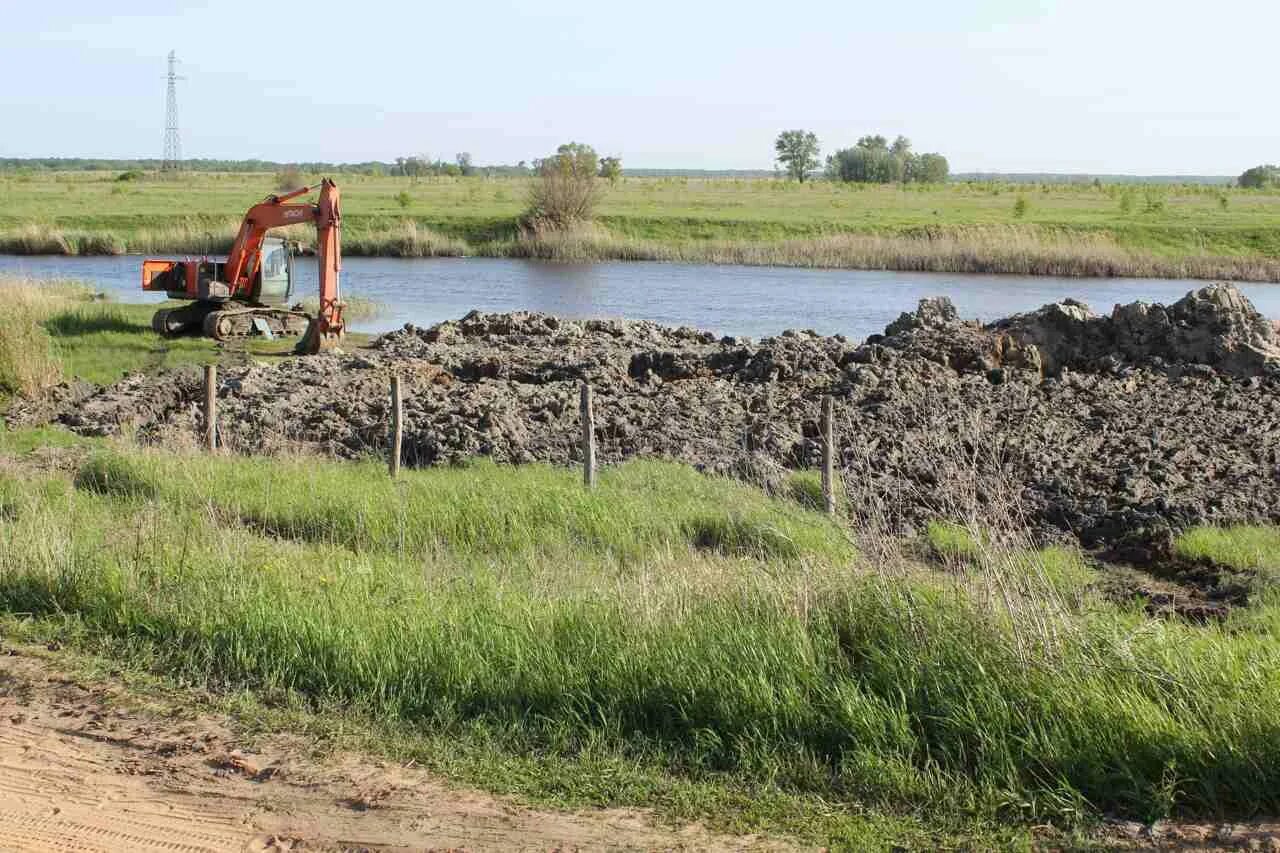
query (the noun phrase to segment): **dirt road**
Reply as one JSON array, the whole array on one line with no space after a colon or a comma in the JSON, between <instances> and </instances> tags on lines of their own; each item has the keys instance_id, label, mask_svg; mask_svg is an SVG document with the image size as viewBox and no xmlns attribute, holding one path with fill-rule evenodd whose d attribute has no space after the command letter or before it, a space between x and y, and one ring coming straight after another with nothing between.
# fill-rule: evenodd
<instances>
[{"instance_id":1,"label":"dirt road","mask_svg":"<svg viewBox=\"0 0 1280 853\"><path fill-rule=\"evenodd\" d=\"M661 828L640 811L601 810L576 813L533 810L481 793L448 787L426 773L353 755L338 756L321 763L309 758L300 738L278 736L256 743L253 753L242 749L235 734L217 717L199 714L174 716L121 701L119 688L66 678L43 657L7 648L0 655L0 851L220 853L287 850L736 849L782 849L786 845L748 837L718 837L695 825L677 830Z\"/></svg>"}]
</instances>

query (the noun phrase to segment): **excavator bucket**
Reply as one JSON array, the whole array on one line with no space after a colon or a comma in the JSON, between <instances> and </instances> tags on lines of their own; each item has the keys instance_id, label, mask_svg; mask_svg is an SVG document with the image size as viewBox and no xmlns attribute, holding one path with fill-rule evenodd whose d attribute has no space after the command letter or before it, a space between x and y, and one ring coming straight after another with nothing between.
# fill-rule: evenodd
<instances>
[{"instance_id":1,"label":"excavator bucket","mask_svg":"<svg viewBox=\"0 0 1280 853\"><path fill-rule=\"evenodd\" d=\"M344 336L342 331L334 332L322 329L327 325L320 317L311 318L306 332L295 347L295 353L301 355L313 355L331 349L339 343Z\"/></svg>"}]
</instances>

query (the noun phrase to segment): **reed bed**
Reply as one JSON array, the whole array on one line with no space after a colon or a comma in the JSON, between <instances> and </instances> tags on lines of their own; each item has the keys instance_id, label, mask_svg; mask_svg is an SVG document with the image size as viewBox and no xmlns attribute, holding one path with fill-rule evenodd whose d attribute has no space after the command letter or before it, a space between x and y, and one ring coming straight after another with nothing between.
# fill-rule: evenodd
<instances>
[{"instance_id":1,"label":"reed bed","mask_svg":"<svg viewBox=\"0 0 1280 853\"><path fill-rule=\"evenodd\" d=\"M383 256L409 258L438 257L459 257L474 253L466 241L438 233L411 220L401 220L385 224L371 223L348 229L344 232L343 252L355 256Z\"/></svg>"},{"instance_id":2,"label":"reed bed","mask_svg":"<svg viewBox=\"0 0 1280 853\"><path fill-rule=\"evenodd\" d=\"M358 296L346 296L342 298L344 303L343 314L344 319L349 322L359 322L373 320L385 315L388 310L386 304L375 299ZM308 313L315 314L319 311L319 296L305 296L300 301L302 309Z\"/></svg>"},{"instance_id":3,"label":"reed bed","mask_svg":"<svg viewBox=\"0 0 1280 853\"><path fill-rule=\"evenodd\" d=\"M51 319L89 301L94 294L85 284L67 281L49 281L18 277L0 276L0 302L5 307L0 313L0 393L33 395L63 379L63 373L54 342L45 326Z\"/></svg>"},{"instance_id":4,"label":"reed bed","mask_svg":"<svg viewBox=\"0 0 1280 853\"><path fill-rule=\"evenodd\" d=\"M997 273L1075 277L1148 277L1280 282L1280 259L1254 250L1228 254L1203 251L1160 252L1123 246L1106 229L1053 227L1030 224L915 227L882 233L843 232L782 239L658 237L621 236L596 223L583 223L566 229L522 232L513 225L496 229L512 236L467 240L407 218L391 219L353 219L344 230L344 252L349 255L416 258L481 256L541 259L572 262L612 260L964 273ZM114 231L68 230L31 222L0 232L0 252L15 254L183 254L224 253L230 248L239 220L228 218L216 221L195 220L138 228L123 235ZM285 234L307 248L314 244L314 232L305 226L292 226Z\"/></svg>"},{"instance_id":5,"label":"reed bed","mask_svg":"<svg viewBox=\"0 0 1280 853\"><path fill-rule=\"evenodd\" d=\"M930 229L899 234L843 234L777 241L718 240L670 242L616 236L597 226L583 226L558 232L545 232L487 246L480 253L563 261L636 260L695 263L967 273L997 273L1075 277L1140 277L1280 281L1280 260L1259 256L1201 256L1169 257L1121 247L1108 234L1011 226L980 226Z\"/></svg>"}]
</instances>

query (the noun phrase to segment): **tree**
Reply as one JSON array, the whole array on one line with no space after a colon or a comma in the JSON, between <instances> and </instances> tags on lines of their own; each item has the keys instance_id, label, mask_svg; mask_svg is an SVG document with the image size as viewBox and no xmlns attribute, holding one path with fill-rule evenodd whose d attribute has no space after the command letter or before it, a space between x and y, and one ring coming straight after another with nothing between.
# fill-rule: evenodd
<instances>
[{"instance_id":1,"label":"tree","mask_svg":"<svg viewBox=\"0 0 1280 853\"><path fill-rule=\"evenodd\" d=\"M475 170L472 161L472 155L468 152L462 152L455 155L455 161L460 174L464 176L469 176L473 174Z\"/></svg>"},{"instance_id":2,"label":"tree","mask_svg":"<svg viewBox=\"0 0 1280 853\"><path fill-rule=\"evenodd\" d=\"M600 161L594 149L588 145L572 142L560 146L555 155L535 162L540 178L530 187L528 208L525 215L525 223L534 229L543 228L564 229L578 222L591 220L602 193L599 177Z\"/></svg>"},{"instance_id":3,"label":"tree","mask_svg":"<svg viewBox=\"0 0 1280 853\"><path fill-rule=\"evenodd\" d=\"M945 156L937 153L924 153L915 158L911 176L912 180L925 183L941 183L946 182L949 176L949 164Z\"/></svg>"},{"instance_id":4,"label":"tree","mask_svg":"<svg viewBox=\"0 0 1280 853\"><path fill-rule=\"evenodd\" d=\"M427 171L427 158L419 156L396 157L396 170L398 174L409 177L415 178L419 177Z\"/></svg>"},{"instance_id":5,"label":"tree","mask_svg":"<svg viewBox=\"0 0 1280 853\"><path fill-rule=\"evenodd\" d=\"M600 165L599 176L610 181L611 185L615 184L622 174L621 158L617 157L604 157L600 159Z\"/></svg>"},{"instance_id":6,"label":"tree","mask_svg":"<svg viewBox=\"0 0 1280 853\"><path fill-rule=\"evenodd\" d=\"M888 183L901 180L903 176L904 166L903 162L892 155L886 147L860 145L853 148L840 150L828 160L828 175L832 178L848 182L867 183Z\"/></svg>"},{"instance_id":7,"label":"tree","mask_svg":"<svg viewBox=\"0 0 1280 853\"><path fill-rule=\"evenodd\" d=\"M1246 188L1261 189L1280 184L1280 167L1270 164L1253 167L1247 170L1238 178L1239 187Z\"/></svg>"},{"instance_id":8,"label":"tree","mask_svg":"<svg viewBox=\"0 0 1280 853\"><path fill-rule=\"evenodd\" d=\"M776 160L784 165L789 176L803 183L809 172L819 167L819 141L814 133L796 129L784 131L780 133L775 142Z\"/></svg>"},{"instance_id":9,"label":"tree","mask_svg":"<svg viewBox=\"0 0 1280 853\"><path fill-rule=\"evenodd\" d=\"M949 165L945 157L937 153L915 154L909 139L899 135L891 145L883 135L868 135L860 138L854 147L840 150L828 158L826 172L829 179L850 182L874 183L909 182L944 182L949 176Z\"/></svg>"}]
</instances>

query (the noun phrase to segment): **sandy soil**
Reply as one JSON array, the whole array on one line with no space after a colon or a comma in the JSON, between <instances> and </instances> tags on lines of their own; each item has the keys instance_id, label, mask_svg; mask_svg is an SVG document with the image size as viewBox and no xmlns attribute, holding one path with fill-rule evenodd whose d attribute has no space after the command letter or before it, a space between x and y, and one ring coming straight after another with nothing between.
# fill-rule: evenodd
<instances>
[{"instance_id":1,"label":"sandy soil","mask_svg":"<svg viewBox=\"0 0 1280 853\"><path fill-rule=\"evenodd\" d=\"M534 810L481 793L450 787L424 772L349 754L333 756L322 763L307 757L306 744L296 737L276 736L257 741L250 753L223 720L206 714L167 715L123 700L119 687L67 678L45 655L6 647L0 654L0 851L222 853L289 850L734 849L783 849L787 844L750 837L717 836L696 825L678 829L662 828L642 812L619 810L561 812Z\"/></svg>"}]
</instances>

